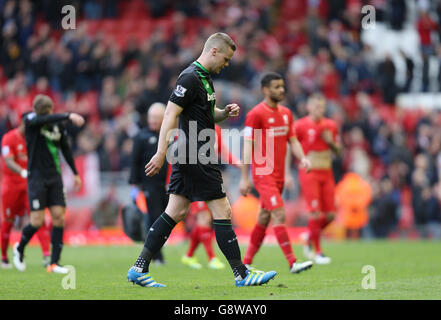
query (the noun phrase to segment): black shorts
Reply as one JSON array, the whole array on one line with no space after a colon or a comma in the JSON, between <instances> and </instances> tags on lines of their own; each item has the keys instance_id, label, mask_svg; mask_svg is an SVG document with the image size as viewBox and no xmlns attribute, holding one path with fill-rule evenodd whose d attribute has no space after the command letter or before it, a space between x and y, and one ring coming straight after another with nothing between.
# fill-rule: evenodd
<instances>
[{"instance_id":1,"label":"black shorts","mask_svg":"<svg viewBox=\"0 0 441 320\"><path fill-rule=\"evenodd\" d=\"M218 199L226 197L225 189L223 184L222 175L218 165L186 164L185 165L173 164L168 190L168 194L176 194L181 195L187 198L192 202L197 201L206 201Z\"/></svg>"},{"instance_id":2,"label":"black shorts","mask_svg":"<svg viewBox=\"0 0 441 320\"><path fill-rule=\"evenodd\" d=\"M65 195L65 190L63 184L61 175L57 175L52 177L46 178L36 177L28 178L28 196L30 211L36 211L43 210L47 207L54 206L66 206Z\"/></svg>"}]
</instances>

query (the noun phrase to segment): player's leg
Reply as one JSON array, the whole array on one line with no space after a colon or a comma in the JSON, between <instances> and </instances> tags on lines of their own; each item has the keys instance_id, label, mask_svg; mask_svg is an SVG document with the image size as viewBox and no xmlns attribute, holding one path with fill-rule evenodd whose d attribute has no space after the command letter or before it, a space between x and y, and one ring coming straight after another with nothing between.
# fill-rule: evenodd
<instances>
[{"instance_id":1,"label":"player's leg","mask_svg":"<svg viewBox=\"0 0 441 320\"><path fill-rule=\"evenodd\" d=\"M148 233L142 250L139 256L133 266L129 271L127 275L128 280L136 284L143 286L147 286L162 287L163 285L155 282L149 274L149 265L154 255L162 248L176 224L185 218L189 208L190 200L183 196L175 194L170 194L168 204L166 209L152 225Z\"/></svg>"},{"instance_id":2,"label":"player's leg","mask_svg":"<svg viewBox=\"0 0 441 320\"><path fill-rule=\"evenodd\" d=\"M286 220L286 215L285 210L283 206L275 208L271 211L271 217L273 224L273 229L278 243L289 265L291 273L296 273L296 274L311 268L313 264L312 261L298 261L296 257L292 248L291 242L288 234L285 222Z\"/></svg>"},{"instance_id":3,"label":"player's leg","mask_svg":"<svg viewBox=\"0 0 441 320\"><path fill-rule=\"evenodd\" d=\"M42 226L36 233L36 235L40 243L41 248L43 257L43 265L46 267L50 265L50 257L51 253L50 250L51 232L51 228L52 230L51 223L45 218Z\"/></svg>"},{"instance_id":4,"label":"player's leg","mask_svg":"<svg viewBox=\"0 0 441 320\"><path fill-rule=\"evenodd\" d=\"M168 199L168 195L166 195L165 190L159 190L152 188L150 190L146 190L144 193L146 200L147 207L148 211L148 218L149 224L147 230L149 230L151 226L160 216L164 211L167 205ZM164 264L164 259L161 249L153 257L153 261L158 264Z\"/></svg>"},{"instance_id":5,"label":"player's leg","mask_svg":"<svg viewBox=\"0 0 441 320\"><path fill-rule=\"evenodd\" d=\"M318 245L319 251L316 250L316 254L314 259L315 263L320 264L328 264L332 261L330 258L324 255L321 249L321 235L324 229L328 225L332 222L335 216L335 201L334 197L335 191L335 183L332 174L330 174L326 177L324 177L321 186L320 198L321 208L324 213L318 218L319 222L318 223L320 230L318 238Z\"/></svg>"},{"instance_id":6,"label":"player's leg","mask_svg":"<svg viewBox=\"0 0 441 320\"><path fill-rule=\"evenodd\" d=\"M24 252L25 248L33 236L43 224L44 220L44 210L40 210L36 211L31 211L30 216L30 223L23 228L20 240L20 242L15 244L13 250L14 256L13 261L16 268L20 271L25 271L26 267L24 260Z\"/></svg>"},{"instance_id":7,"label":"player's leg","mask_svg":"<svg viewBox=\"0 0 441 320\"><path fill-rule=\"evenodd\" d=\"M44 223L44 210L47 205L47 187L42 179L37 177L31 178L29 176L27 186L28 202L30 209L30 223L23 228L22 231L20 242L15 244L13 249L14 253L14 257L13 261L16 268L22 272L27 268L24 262L24 251L26 246L33 236Z\"/></svg>"},{"instance_id":8,"label":"player's leg","mask_svg":"<svg viewBox=\"0 0 441 320\"><path fill-rule=\"evenodd\" d=\"M2 192L1 196L2 206L2 219L0 236L1 238L1 246L2 262L1 267L7 269L12 268L7 255L7 251L9 246L10 235L13 225L15 216L19 209L17 206L19 203L16 192L11 192L9 186L2 185Z\"/></svg>"},{"instance_id":9,"label":"player's leg","mask_svg":"<svg viewBox=\"0 0 441 320\"><path fill-rule=\"evenodd\" d=\"M222 269L226 267L215 255L212 243L213 235L213 231L211 226L212 224L212 217L210 212L207 207L206 209L200 212L197 217L197 224L199 240L203 245L209 260L208 266L212 269Z\"/></svg>"},{"instance_id":10,"label":"player's leg","mask_svg":"<svg viewBox=\"0 0 441 320\"><path fill-rule=\"evenodd\" d=\"M252 231L250 237L250 241L245 254L244 259L244 264L248 266L252 263L253 258L260 248L262 244L266 234L267 227L269 223L271 218L271 213L267 209L261 208L258 214L257 222Z\"/></svg>"},{"instance_id":11,"label":"player's leg","mask_svg":"<svg viewBox=\"0 0 441 320\"><path fill-rule=\"evenodd\" d=\"M236 286L241 286L260 285L266 283L275 277L276 272L272 271L264 273L265 272L256 272L253 270L248 270L241 260L241 254L236 235L232 227L231 218L232 213L228 198L224 197L216 200L205 201L213 216L213 222L215 234L218 245L231 267L235 278Z\"/></svg>"},{"instance_id":12,"label":"player's leg","mask_svg":"<svg viewBox=\"0 0 441 320\"><path fill-rule=\"evenodd\" d=\"M43 265L46 267L50 264L50 233L51 227L50 223L46 218L46 214L45 212L43 224L36 233L37 238L38 238L41 246L43 257ZM27 193L27 189L24 189L21 195L21 202L25 204L25 212L28 214L30 211L29 202L27 201L28 197Z\"/></svg>"},{"instance_id":13,"label":"player's leg","mask_svg":"<svg viewBox=\"0 0 441 320\"><path fill-rule=\"evenodd\" d=\"M60 266L59 263L63 246L64 223L65 219L65 206L59 205L54 205L49 207L50 212L52 220L51 243L52 250L51 253L50 263L47 269L48 272L61 273L68 273L68 269Z\"/></svg>"},{"instance_id":14,"label":"player's leg","mask_svg":"<svg viewBox=\"0 0 441 320\"><path fill-rule=\"evenodd\" d=\"M192 268L196 269L200 269L202 266L197 260L194 256L194 253L200 243L199 235L198 216L202 212L201 207L206 205L204 202L199 201L191 203L189 211L189 216L196 216L194 224L193 224L189 239L190 241L189 247L185 255L181 257L181 262L186 265Z\"/></svg>"},{"instance_id":15,"label":"player's leg","mask_svg":"<svg viewBox=\"0 0 441 320\"><path fill-rule=\"evenodd\" d=\"M314 172L310 172L302 178L302 186L303 194L305 198L308 212L309 212L308 219L308 234L309 240L311 244L314 248L316 254L321 254L320 239L320 233L321 229L320 224L321 211L320 186L320 182ZM305 246L304 251L306 258L313 259L315 255L310 249Z\"/></svg>"},{"instance_id":16,"label":"player's leg","mask_svg":"<svg viewBox=\"0 0 441 320\"><path fill-rule=\"evenodd\" d=\"M6 269L10 269L12 266L9 262L9 260L7 254L7 250L9 246L10 234L13 224L13 219L7 218L4 214L3 217L1 225L1 248L2 260L1 264L2 268Z\"/></svg>"}]
</instances>

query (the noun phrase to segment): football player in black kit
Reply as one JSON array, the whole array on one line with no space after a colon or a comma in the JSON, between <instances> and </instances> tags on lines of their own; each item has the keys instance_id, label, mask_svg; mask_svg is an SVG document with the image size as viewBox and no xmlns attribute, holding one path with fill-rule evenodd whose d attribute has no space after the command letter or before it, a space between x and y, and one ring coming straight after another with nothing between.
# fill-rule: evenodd
<instances>
[{"instance_id":1,"label":"football player in black kit","mask_svg":"<svg viewBox=\"0 0 441 320\"><path fill-rule=\"evenodd\" d=\"M74 174L75 189L81 188L81 180L76 169L66 130L62 122L69 119L75 125L79 127L85 123L83 117L75 113L53 114L53 101L46 95L37 95L33 101L33 112L28 114L24 119L25 125L25 137L28 154L28 197L30 208L30 223L23 228L20 242L14 245L14 256L13 261L16 268L20 271L25 271L26 267L24 260L24 250L34 233L43 225L45 208L49 208L52 220L51 245L51 261L47 268L48 272L67 274L69 270L59 265L59 260L63 245L64 218L66 203L60 165L59 149L64 157Z\"/></svg>"},{"instance_id":2,"label":"football player in black kit","mask_svg":"<svg viewBox=\"0 0 441 320\"><path fill-rule=\"evenodd\" d=\"M215 135L215 124L228 118L238 116L240 108L237 104L229 104L223 109L216 108L216 97L210 74L219 72L228 65L236 49L234 41L226 33L215 33L208 38L198 59L185 69L178 77L176 87L169 98L160 132L157 151L145 167L146 176L152 176L158 173L164 163L167 153L168 138L179 118L179 130L177 143L178 159L176 163L172 163L172 171L168 190L169 202L164 212L152 225L147 235L143 249L133 266L129 269L127 277L129 281L144 287L164 287L164 285L155 281L149 272L149 265L156 252L163 246L175 225L185 217L189 210L190 203L196 201L204 201L212 213L215 236L219 247L232 269L236 287L251 286L264 284L275 277L276 271L265 272L247 268L243 263L237 239L231 223L231 207L226 195L217 158L214 153Z\"/></svg>"}]
</instances>

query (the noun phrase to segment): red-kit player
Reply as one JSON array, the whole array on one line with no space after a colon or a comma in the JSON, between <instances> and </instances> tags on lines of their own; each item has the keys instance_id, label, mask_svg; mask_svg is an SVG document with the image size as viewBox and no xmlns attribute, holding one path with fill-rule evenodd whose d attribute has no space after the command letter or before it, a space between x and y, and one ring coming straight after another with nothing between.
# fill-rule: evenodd
<instances>
[{"instance_id":1,"label":"red-kit player","mask_svg":"<svg viewBox=\"0 0 441 320\"><path fill-rule=\"evenodd\" d=\"M282 197L285 178L285 158L287 150L287 144L289 144L293 155L300 160L300 166L309 169L309 163L296 136L293 126L293 116L289 109L278 103L284 99L285 91L283 78L278 73L268 73L262 78L261 85L264 96L264 100L252 109L246 116L244 135L244 149L242 173L240 184L240 190L243 195L247 195L251 189L251 183L249 179L249 164L251 158L253 183L259 194L261 207L256 224L251 233L250 242L244 257L244 264L250 265L255 255L258 251L264 239L268 225L271 220L276 238L287 260L292 273L297 273L309 269L312 265L312 261L298 262L292 248L285 224L285 212Z\"/></svg>"},{"instance_id":2,"label":"red-kit player","mask_svg":"<svg viewBox=\"0 0 441 320\"><path fill-rule=\"evenodd\" d=\"M222 269L226 267L215 255L212 244L213 232L211 227L212 221L212 215L204 201L191 202L189 216L195 216L195 224L190 234L190 243L188 251L181 259L182 263L194 269L200 269L202 266L194 255L194 253L200 243L204 244L203 245L209 260L208 267L212 269ZM240 161L231 153L227 145L223 143L220 126L215 125L216 138L215 149L223 162L227 161L228 164L238 165Z\"/></svg>"},{"instance_id":3,"label":"red-kit player","mask_svg":"<svg viewBox=\"0 0 441 320\"><path fill-rule=\"evenodd\" d=\"M10 131L3 136L1 145L3 165L2 164L3 178L1 189L2 208L1 241L2 263L2 268L13 268L9 262L7 254L7 250L9 245L10 233L13 226L14 220L17 216L22 217L25 213L29 213L29 204L27 196L27 152L24 134L25 127L23 121L19 127ZM44 258L43 260L45 265L49 263L50 249L50 227L46 224L37 232L37 236L40 242Z\"/></svg>"},{"instance_id":4,"label":"red-kit player","mask_svg":"<svg viewBox=\"0 0 441 320\"><path fill-rule=\"evenodd\" d=\"M302 145L304 151L311 164L311 170L307 173L303 170L299 170L299 178L302 192L307 204L307 208L309 212L307 242L304 248L304 254L309 259L314 259L315 264L327 264L331 262L331 259L323 254L320 245L320 239L322 231L335 218L335 200L334 196L335 182L332 170L332 152L338 154L341 148L338 139L338 131L337 124L331 119L324 117L326 106L326 102L324 98L321 94L312 94L307 101L307 107L309 115L296 121L294 126L298 139ZM313 245L315 250L315 255L310 246Z\"/></svg>"}]
</instances>

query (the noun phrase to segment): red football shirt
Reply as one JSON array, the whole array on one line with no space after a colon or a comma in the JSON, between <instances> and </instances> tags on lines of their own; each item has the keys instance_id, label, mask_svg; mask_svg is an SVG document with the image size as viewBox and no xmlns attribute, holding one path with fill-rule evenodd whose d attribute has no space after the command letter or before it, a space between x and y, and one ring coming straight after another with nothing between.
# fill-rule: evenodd
<instances>
[{"instance_id":1,"label":"red football shirt","mask_svg":"<svg viewBox=\"0 0 441 320\"><path fill-rule=\"evenodd\" d=\"M277 108L272 108L263 101L257 105L247 114L245 122L244 138L254 141L252 156L252 169L253 179L257 176L271 176L278 181L284 181L285 162L286 148L290 138L296 136L293 124L293 117L291 111L282 105L278 105Z\"/></svg>"},{"instance_id":2,"label":"red football shirt","mask_svg":"<svg viewBox=\"0 0 441 320\"><path fill-rule=\"evenodd\" d=\"M296 121L294 125L295 131L298 139L301 144L306 156L310 151L324 151L330 149L326 142L322 139L321 135L322 131L326 130L330 130L335 140L337 139L338 133L338 128L336 122L333 120L328 118L324 118L318 122L314 121L308 116L306 116Z\"/></svg>"},{"instance_id":3,"label":"red football shirt","mask_svg":"<svg viewBox=\"0 0 441 320\"><path fill-rule=\"evenodd\" d=\"M1 148L3 160L2 168L4 176L4 183L11 185L17 186L17 184L23 184L26 185L26 179L24 179L18 174L9 169L6 165L5 158L12 157L16 163L24 169L27 169L27 160L28 162L26 144L24 136L21 135L17 128L8 132L3 136L2 141L2 148ZM22 185L18 186L22 188Z\"/></svg>"}]
</instances>

